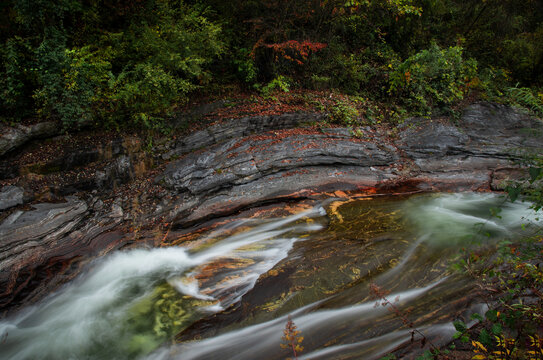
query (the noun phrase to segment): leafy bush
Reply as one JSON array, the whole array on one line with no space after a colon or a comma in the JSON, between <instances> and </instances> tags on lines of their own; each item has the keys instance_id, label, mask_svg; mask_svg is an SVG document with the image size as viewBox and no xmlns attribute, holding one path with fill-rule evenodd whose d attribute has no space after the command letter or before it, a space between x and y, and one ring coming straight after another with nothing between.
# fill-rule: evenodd
<instances>
[{"instance_id":1,"label":"leafy bush","mask_svg":"<svg viewBox=\"0 0 543 360\"><path fill-rule=\"evenodd\" d=\"M190 90L194 89L194 85L185 79L176 77L167 72L160 66L144 63L142 64L137 64L133 70L121 73L116 79L114 87L113 103L118 105L115 109L118 115L124 115L136 124L139 124L146 128L156 128L161 126L163 116L169 116L172 108L175 104L184 100L186 95Z\"/></svg>"},{"instance_id":2,"label":"leafy bush","mask_svg":"<svg viewBox=\"0 0 543 360\"><path fill-rule=\"evenodd\" d=\"M266 97L270 96L273 92L279 90L283 92L289 92L291 80L287 77L280 75L279 75L267 84L260 89L261 94Z\"/></svg>"},{"instance_id":3,"label":"leafy bush","mask_svg":"<svg viewBox=\"0 0 543 360\"><path fill-rule=\"evenodd\" d=\"M523 88L513 87L506 90L506 91L509 98L514 104L519 105L528 109L538 116L543 117L543 98L540 96L535 96L531 88Z\"/></svg>"},{"instance_id":4,"label":"leafy bush","mask_svg":"<svg viewBox=\"0 0 543 360\"><path fill-rule=\"evenodd\" d=\"M223 45L219 38L221 29L207 20L204 15L205 11L197 8L182 5L176 8L165 2L158 8L159 22L140 25L133 25L123 33L109 34L101 39L102 57L111 63L113 69L121 70L110 75L109 86L98 101L106 103L110 113L102 113L104 120L116 122L128 121L149 128L160 128L165 117L169 116L175 107L186 102L188 93L201 85L207 84L212 77L207 67L223 50Z\"/></svg>"},{"instance_id":5,"label":"leafy bush","mask_svg":"<svg viewBox=\"0 0 543 360\"><path fill-rule=\"evenodd\" d=\"M242 48L237 50L235 57L231 60L235 68L236 75L243 81L247 83L252 84L257 80L258 70L252 57L249 50L245 48Z\"/></svg>"},{"instance_id":6,"label":"leafy bush","mask_svg":"<svg viewBox=\"0 0 543 360\"><path fill-rule=\"evenodd\" d=\"M344 101L339 100L330 108L330 117L332 122L344 125L350 125L348 126L354 125L358 122L359 114L358 110L352 105Z\"/></svg>"},{"instance_id":7,"label":"leafy bush","mask_svg":"<svg viewBox=\"0 0 543 360\"><path fill-rule=\"evenodd\" d=\"M221 28L206 19L207 10L199 5L189 6L180 1L169 0L138 3L134 9L126 8L116 15L122 16L125 11L134 11L118 32L97 31L93 34L77 39L68 32L62 23L66 20L75 20L83 10L78 2L73 0L64 0L56 7L45 7L35 14L29 12L29 1L20 1L14 9L21 20L30 30L34 26L29 21L45 22L46 26L27 40L16 36L8 39L0 49L4 66L0 74L0 91L2 95L3 115L17 121L18 117L37 115L60 120L68 128L91 122L121 126L129 123L150 128L158 127L174 107L187 101L187 94L192 90L209 82L211 78L210 65L223 51L223 44L220 38ZM86 25L99 20L92 17L99 15L99 9L94 9L87 14L90 18L79 19Z\"/></svg>"},{"instance_id":8,"label":"leafy bush","mask_svg":"<svg viewBox=\"0 0 543 360\"><path fill-rule=\"evenodd\" d=\"M38 86L35 90L33 96L37 104L37 113L43 117L54 118L60 118L65 125L77 120L77 119L84 111L85 104L81 103L81 99L73 95L65 82L64 75L68 70L69 66L69 60L66 55L66 37L62 30L57 28L47 28L44 39L36 50L35 57L36 68L38 80Z\"/></svg>"},{"instance_id":9,"label":"leafy bush","mask_svg":"<svg viewBox=\"0 0 543 360\"><path fill-rule=\"evenodd\" d=\"M480 89L485 97L492 101L497 101L504 96L504 90L510 86L510 73L506 70L502 68L488 67L481 70L479 78L474 80L474 86Z\"/></svg>"},{"instance_id":10,"label":"leafy bush","mask_svg":"<svg viewBox=\"0 0 543 360\"><path fill-rule=\"evenodd\" d=\"M31 114L33 109L32 94L31 88L36 81L36 75L32 68L33 52L31 45L26 39L17 36L8 40L5 45L0 47L0 60L4 67L0 73L0 116L17 120L22 118Z\"/></svg>"},{"instance_id":11,"label":"leafy bush","mask_svg":"<svg viewBox=\"0 0 543 360\"><path fill-rule=\"evenodd\" d=\"M441 49L434 43L426 50L421 51L410 57L397 67L390 75L390 84L389 93L404 97L408 107L424 115L428 115L434 106L447 107L462 99L469 89L471 81L477 76L477 63L474 59L463 60L461 47L451 47L447 49Z\"/></svg>"}]
</instances>

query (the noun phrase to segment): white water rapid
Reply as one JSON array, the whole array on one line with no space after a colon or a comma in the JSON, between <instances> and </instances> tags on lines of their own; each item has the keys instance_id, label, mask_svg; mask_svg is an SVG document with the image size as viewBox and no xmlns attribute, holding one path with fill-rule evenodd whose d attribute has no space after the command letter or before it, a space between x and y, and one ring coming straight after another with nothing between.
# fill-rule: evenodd
<instances>
[{"instance_id":1,"label":"white water rapid","mask_svg":"<svg viewBox=\"0 0 543 360\"><path fill-rule=\"evenodd\" d=\"M399 309L410 309L409 315L427 335L449 338L453 331L450 315L481 311L479 302L469 295L473 288L469 279L449 271L449 259L459 248L506 239L519 239L532 233L539 218L523 203L505 203L494 194L462 193L418 196L398 201L393 199L350 202L340 205L342 223L328 217L322 206L282 219L237 221L196 241L194 246L131 250L114 253L92 264L85 273L42 301L0 322L0 359L28 360L41 359L131 359L164 360L215 359L219 360L282 359L293 355L279 346L289 314L304 337L304 350L298 359L374 359L410 340L410 332L391 307L371 297L368 284L374 283L391 292L385 296ZM195 326L186 341L172 345L173 337ZM364 227L361 221L377 221L373 227Z\"/></svg>"}]
</instances>

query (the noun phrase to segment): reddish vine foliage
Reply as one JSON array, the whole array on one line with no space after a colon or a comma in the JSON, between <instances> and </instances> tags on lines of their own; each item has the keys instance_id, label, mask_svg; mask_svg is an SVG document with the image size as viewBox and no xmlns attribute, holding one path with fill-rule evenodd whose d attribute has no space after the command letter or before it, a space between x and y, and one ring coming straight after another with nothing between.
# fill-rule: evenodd
<instances>
[{"instance_id":1,"label":"reddish vine foliage","mask_svg":"<svg viewBox=\"0 0 543 360\"><path fill-rule=\"evenodd\" d=\"M252 53L254 57L255 50L259 47L264 47L272 49L275 53L276 61L279 55L280 56L287 60L294 62L300 65L303 65L310 55L310 54L321 50L327 47L327 43L311 42L307 40L300 42L296 40L289 40L281 43L265 44L260 41L256 43Z\"/></svg>"}]
</instances>

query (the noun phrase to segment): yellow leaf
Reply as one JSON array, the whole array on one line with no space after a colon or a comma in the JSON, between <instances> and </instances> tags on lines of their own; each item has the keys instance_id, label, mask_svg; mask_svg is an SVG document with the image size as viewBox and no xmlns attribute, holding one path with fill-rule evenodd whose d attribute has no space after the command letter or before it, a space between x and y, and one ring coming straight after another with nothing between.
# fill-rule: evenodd
<instances>
[{"instance_id":1,"label":"yellow leaf","mask_svg":"<svg viewBox=\"0 0 543 360\"><path fill-rule=\"evenodd\" d=\"M480 354L473 356L472 359L477 360L482 360L486 359L486 356L481 354Z\"/></svg>"},{"instance_id":2,"label":"yellow leaf","mask_svg":"<svg viewBox=\"0 0 543 360\"><path fill-rule=\"evenodd\" d=\"M486 348L482 343L475 341L472 340L472 343L473 347L483 350L484 352L488 352Z\"/></svg>"}]
</instances>

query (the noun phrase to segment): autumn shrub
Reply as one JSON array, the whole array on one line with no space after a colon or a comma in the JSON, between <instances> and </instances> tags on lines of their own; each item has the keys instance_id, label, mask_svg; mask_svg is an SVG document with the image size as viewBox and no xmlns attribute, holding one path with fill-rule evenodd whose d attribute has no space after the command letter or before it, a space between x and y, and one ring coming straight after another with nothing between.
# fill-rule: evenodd
<instances>
[{"instance_id":1,"label":"autumn shrub","mask_svg":"<svg viewBox=\"0 0 543 360\"><path fill-rule=\"evenodd\" d=\"M287 40L287 41L276 43L266 43L263 41L257 42L254 46L251 55L257 68L260 82L268 82L280 76L287 76L299 81L311 76L310 71L310 65L314 60L316 54L327 48L327 44L323 43L306 40L301 41L295 40Z\"/></svg>"},{"instance_id":2,"label":"autumn shrub","mask_svg":"<svg viewBox=\"0 0 543 360\"><path fill-rule=\"evenodd\" d=\"M282 349L288 349L296 360L298 359L298 355L305 349L302 344L304 337L300 335L301 331L297 330L297 327L292 319L291 315L289 315L285 328L283 331L282 342L280 345ZM286 359L291 359L290 357Z\"/></svg>"},{"instance_id":3,"label":"autumn shrub","mask_svg":"<svg viewBox=\"0 0 543 360\"><path fill-rule=\"evenodd\" d=\"M477 75L477 62L473 59L464 59L462 55L463 49L457 46L442 49L434 43L427 50L423 50L408 58L391 72L389 81L390 85L389 93L396 96L415 112L421 115L429 115L434 107L448 107L463 99L470 88L470 83Z\"/></svg>"}]
</instances>

